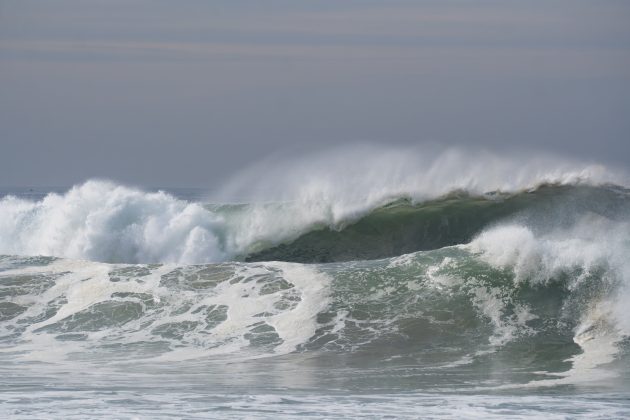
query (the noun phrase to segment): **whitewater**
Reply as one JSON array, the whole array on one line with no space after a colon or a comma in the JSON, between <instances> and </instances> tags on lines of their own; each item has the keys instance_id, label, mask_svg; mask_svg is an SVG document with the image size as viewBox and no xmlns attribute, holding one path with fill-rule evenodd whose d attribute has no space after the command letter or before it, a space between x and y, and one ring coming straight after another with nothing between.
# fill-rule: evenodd
<instances>
[{"instance_id":1,"label":"whitewater","mask_svg":"<svg viewBox=\"0 0 630 420\"><path fill-rule=\"evenodd\" d=\"M173 418L384 418L527 418L627 418L630 412L630 183L625 173L603 165L561 160L551 156L508 156L459 150L430 152L354 149L299 160L263 161L210 193L200 189L142 189L107 180L90 180L70 187L53 189L7 188L0 190L0 415L5 418Z\"/></svg>"}]
</instances>

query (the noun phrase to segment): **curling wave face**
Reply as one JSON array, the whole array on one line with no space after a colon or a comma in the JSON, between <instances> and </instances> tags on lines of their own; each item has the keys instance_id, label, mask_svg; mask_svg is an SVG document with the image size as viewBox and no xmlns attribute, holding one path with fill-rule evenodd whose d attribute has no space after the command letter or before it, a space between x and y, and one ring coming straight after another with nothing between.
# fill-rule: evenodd
<instances>
[{"instance_id":1,"label":"curling wave face","mask_svg":"<svg viewBox=\"0 0 630 420\"><path fill-rule=\"evenodd\" d=\"M549 163L539 158L519 161L482 154L478 155L451 150L429 160L412 159L405 153L354 153L355 166L343 166L333 157L297 164L301 169L291 167L267 171L258 185L237 178L225 187L224 196L247 196L254 200L246 204L189 202L163 192L146 192L105 181L89 181L61 194L49 194L37 202L9 195L0 199L0 254L53 256L113 263L167 263L194 264L247 259L316 262L379 258L467 242L484 227L502 218L535 207L568 207L574 199L579 205L600 213L606 204L618 205L617 190L595 188L608 183L623 184L623 178L601 166ZM246 192L243 183L266 197ZM556 188L540 188L547 184Z\"/></svg>"}]
</instances>

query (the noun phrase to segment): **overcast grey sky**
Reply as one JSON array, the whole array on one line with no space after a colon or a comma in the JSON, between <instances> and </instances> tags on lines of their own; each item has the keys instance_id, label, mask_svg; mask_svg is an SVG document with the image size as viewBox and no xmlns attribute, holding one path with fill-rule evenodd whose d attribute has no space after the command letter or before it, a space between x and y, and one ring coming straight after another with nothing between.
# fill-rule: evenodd
<instances>
[{"instance_id":1,"label":"overcast grey sky","mask_svg":"<svg viewBox=\"0 0 630 420\"><path fill-rule=\"evenodd\" d=\"M557 1L251 0L178 1L120 0L70 1L0 0L0 186L68 185L96 176L142 185L210 187L262 157L282 150L301 155L342 144L365 142L396 145L415 145L427 142L502 150L539 149L630 167L630 1Z\"/></svg>"}]
</instances>

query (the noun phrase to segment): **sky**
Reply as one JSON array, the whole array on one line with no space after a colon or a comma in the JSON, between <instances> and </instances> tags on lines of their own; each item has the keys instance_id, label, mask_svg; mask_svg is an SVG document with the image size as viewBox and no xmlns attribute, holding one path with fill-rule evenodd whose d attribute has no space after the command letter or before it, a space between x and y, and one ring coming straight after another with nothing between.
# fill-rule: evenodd
<instances>
[{"instance_id":1,"label":"sky","mask_svg":"<svg viewBox=\"0 0 630 420\"><path fill-rule=\"evenodd\" d=\"M144 186L212 187L270 155L301 156L352 144L375 144L383 147L462 146L515 154L532 150L630 168L630 2L621 0L563 1L250 0L177 1L143 0L0 0L0 186L63 186L98 177Z\"/></svg>"}]
</instances>

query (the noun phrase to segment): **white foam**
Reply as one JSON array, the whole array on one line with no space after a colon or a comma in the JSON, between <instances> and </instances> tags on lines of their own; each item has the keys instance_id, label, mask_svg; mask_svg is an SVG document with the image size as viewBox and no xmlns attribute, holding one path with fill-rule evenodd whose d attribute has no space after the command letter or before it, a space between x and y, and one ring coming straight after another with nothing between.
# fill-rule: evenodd
<instances>
[{"instance_id":1,"label":"white foam","mask_svg":"<svg viewBox=\"0 0 630 420\"><path fill-rule=\"evenodd\" d=\"M562 273L570 275L568 288L574 292L584 284L590 284L595 273L601 280L599 292L589 297L589 302L581 302L582 316L576 329L574 340L584 351L571 359L572 368L564 374L564 378L533 382L534 386L540 386L600 380L610 376L611 372L597 368L613 361L618 349L617 344L622 338L630 335L627 311L629 300L628 288L630 281L630 261L627 257L629 251L630 223L622 221L615 221L592 215L586 215L571 228L557 229L536 235L529 227L509 223L486 230L468 245L462 247L476 253L479 257L495 267L512 269L515 283L527 281L534 285L553 281ZM494 319L501 320L500 316L495 316L494 306L484 306L484 313L498 325ZM520 319L527 323L528 316L526 312ZM482 299L483 303L492 302L492 299Z\"/></svg>"},{"instance_id":2,"label":"white foam","mask_svg":"<svg viewBox=\"0 0 630 420\"><path fill-rule=\"evenodd\" d=\"M315 334L317 326L316 316L330 304L329 293L330 278L326 275L317 271L313 268L305 265L282 263L274 263L274 265L282 269L284 279L293 284L300 291L300 301L293 310L282 312L269 319L268 323L273 326L284 343L274 349L274 353L286 353L292 351L299 345L304 343Z\"/></svg>"},{"instance_id":3,"label":"white foam","mask_svg":"<svg viewBox=\"0 0 630 420\"><path fill-rule=\"evenodd\" d=\"M157 361L178 361L203 357L226 355L233 359L236 353L241 358L261 357L290 353L313 336L318 325L315 317L329 305L329 277L310 266L286 263L246 264L228 264L224 266L196 266L180 267L173 265L141 266L116 265L74 260L58 260L46 266L35 266L3 271L3 278L19 275L48 276L55 283L41 294L11 297L11 301L29 306L25 312L4 325L19 325L20 320L37 316L49 309L50 302L60 301L57 312L44 320L29 323L21 335L19 343L0 349L2 353L18 353L20 359L60 363L66 362L72 353L92 354L101 345L125 345L140 343L148 350L145 356ZM56 336L64 332L58 326L72 321L74 317L102 302L111 304L120 299L131 302L142 302L135 297L117 298L129 294L149 296L154 302L122 325L113 320L98 321L98 314L89 315L99 322L106 322L97 328L80 328L81 340L60 341ZM279 340L268 345L252 345L250 339L257 326L271 327ZM210 307L226 309L226 319L217 319L217 325L207 329L208 312ZM184 326L181 338L170 338L156 333L160 328ZM194 286L198 270L209 270L218 280L217 284L211 281ZM150 352L151 343L171 341L173 346L156 354ZM168 288L162 284L165 278L177 282ZM50 326L56 326L50 331L46 328ZM127 277L124 270L131 270ZM189 287L192 280L194 288Z\"/></svg>"},{"instance_id":4,"label":"white foam","mask_svg":"<svg viewBox=\"0 0 630 420\"><path fill-rule=\"evenodd\" d=\"M230 355L233 361L235 353L239 352L243 358L263 357L288 353L295 350L298 345L306 343L314 334L317 327L316 317L329 303L328 295L329 277L311 267L287 263L268 263L261 265L242 265L231 279L223 282L216 287L209 296L198 302L196 306L205 305L224 305L228 307L226 320L213 329L206 339L201 339L196 346L170 352L156 359L161 361L172 360L184 360L193 358L224 355ZM279 270L279 275L290 284L291 288L286 290L297 304L287 308L277 307L283 295L282 291L266 294L261 291L262 285L255 282L231 281L240 278L249 279L267 275ZM253 326L263 322L274 328L282 342L274 347L271 352L246 351L250 344L246 336ZM168 322L175 321L169 318Z\"/></svg>"},{"instance_id":5,"label":"white foam","mask_svg":"<svg viewBox=\"0 0 630 420\"><path fill-rule=\"evenodd\" d=\"M218 245L216 232L222 219L197 204L184 202L162 192L148 193L103 181L89 181L71 189L63 195L50 194L41 201L34 202L8 197L0 200L0 253L24 255L50 255L107 262L174 262L187 263L220 260L226 257Z\"/></svg>"}]
</instances>

